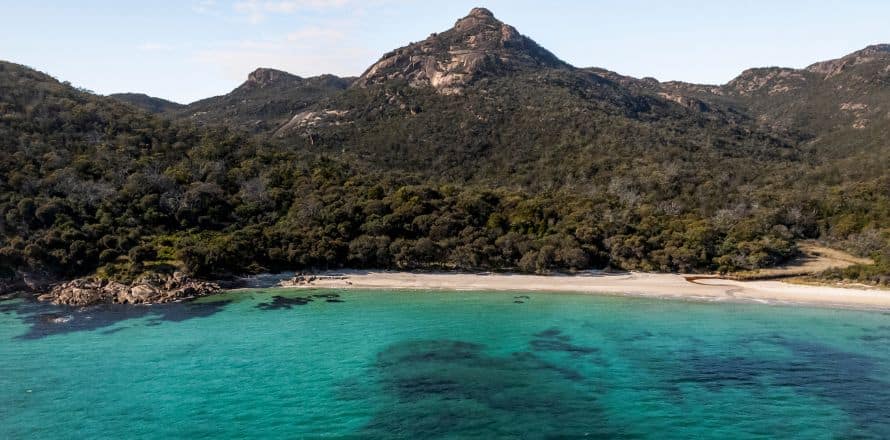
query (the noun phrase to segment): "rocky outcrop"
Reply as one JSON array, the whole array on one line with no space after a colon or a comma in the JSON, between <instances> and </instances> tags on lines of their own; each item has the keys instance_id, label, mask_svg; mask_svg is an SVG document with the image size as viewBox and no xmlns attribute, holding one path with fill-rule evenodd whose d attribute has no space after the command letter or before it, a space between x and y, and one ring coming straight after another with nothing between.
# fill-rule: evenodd
<instances>
[{"instance_id":1,"label":"rocky outcrop","mask_svg":"<svg viewBox=\"0 0 890 440\"><path fill-rule=\"evenodd\" d=\"M0 297L8 295L18 290L20 290L23 285L19 280L11 279L4 279L0 278Z\"/></svg>"},{"instance_id":2,"label":"rocky outcrop","mask_svg":"<svg viewBox=\"0 0 890 440\"><path fill-rule=\"evenodd\" d=\"M262 88L269 86L283 79L294 80L299 80L300 78L283 71L265 68L259 68L249 74L247 81L244 86L250 86Z\"/></svg>"},{"instance_id":3,"label":"rocky outcrop","mask_svg":"<svg viewBox=\"0 0 890 440\"><path fill-rule=\"evenodd\" d=\"M55 285L48 293L39 296L38 299L59 305L82 306L97 304L157 304L173 302L205 296L221 292L220 286L214 283L195 280L189 278L179 273L171 275L164 275L156 274L144 277L130 285L120 283L112 281L93 278L83 278Z\"/></svg>"},{"instance_id":4,"label":"rocky outcrop","mask_svg":"<svg viewBox=\"0 0 890 440\"><path fill-rule=\"evenodd\" d=\"M298 274L291 278L278 283L278 287L311 287L317 282L343 281L345 285L351 285L352 283L348 281L349 277L345 275L326 275Z\"/></svg>"},{"instance_id":5,"label":"rocky outcrop","mask_svg":"<svg viewBox=\"0 0 890 440\"><path fill-rule=\"evenodd\" d=\"M247 80L231 93L250 93L262 89L285 90L291 88L305 88L321 90L331 89L332 90L344 90L350 85L353 79L349 78L342 78L332 75L327 74L314 77L305 78L282 71L274 69L264 68L259 68L249 74Z\"/></svg>"},{"instance_id":6,"label":"rocky outcrop","mask_svg":"<svg viewBox=\"0 0 890 440\"><path fill-rule=\"evenodd\" d=\"M794 69L774 67L770 68L756 68L746 70L739 76L728 83L724 88L727 93L744 96L749 96L755 94L765 94L772 96L786 93L804 88L808 85L808 76L806 72Z\"/></svg>"},{"instance_id":7,"label":"rocky outcrop","mask_svg":"<svg viewBox=\"0 0 890 440\"><path fill-rule=\"evenodd\" d=\"M58 282L59 279L47 273L39 272L21 272L15 271L8 277L0 278L0 297L11 297L23 293L29 293L45 291Z\"/></svg>"},{"instance_id":8,"label":"rocky outcrop","mask_svg":"<svg viewBox=\"0 0 890 440\"><path fill-rule=\"evenodd\" d=\"M813 64L806 68L807 71L819 74L824 75L825 79L829 79L839 75L849 68L859 65L882 61L886 62L890 61L890 44L879 44L866 47L866 48L838 59L820 62Z\"/></svg>"},{"instance_id":9,"label":"rocky outcrop","mask_svg":"<svg viewBox=\"0 0 890 440\"><path fill-rule=\"evenodd\" d=\"M529 38L520 34L515 28L496 19L488 9L474 8L468 16L457 21L453 28L440 34L433 34L424 41L401 48L387 54L363 74L355 84L361 87L401 79L416 87L431 86L442 94L459 94L465 85L480 77L505 74L544 67L553 68L569 68L567 64Z\"/></svg>"}]
</instances>

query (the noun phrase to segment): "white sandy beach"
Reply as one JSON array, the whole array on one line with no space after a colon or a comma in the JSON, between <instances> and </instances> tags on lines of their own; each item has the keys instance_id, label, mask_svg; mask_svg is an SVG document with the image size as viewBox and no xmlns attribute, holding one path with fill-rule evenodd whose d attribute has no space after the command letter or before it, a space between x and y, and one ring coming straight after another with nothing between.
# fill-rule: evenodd
<instances>
[{"instance_id":1,"label":"white sandy beach","mask_svg":"<svg viewBox=\"0 0 890 440\"><path fill-rule=\"evenodd\" d=\"M372 289L464 290L487 290L569 292L596 294L627 295L660 298L711 301L755 302L781 304L803 304L829 307L867 309L890 309L890 291L865 288L848 288L791 284L778 281L739 281L672 274L659 274L639 273L615 274L592 272L575 275L555 275L551 276L500 274L424 273L370 271L339 271L321 273L309 276L315 280L292 286L308 288Z\"/></svg>"}]
</instances>

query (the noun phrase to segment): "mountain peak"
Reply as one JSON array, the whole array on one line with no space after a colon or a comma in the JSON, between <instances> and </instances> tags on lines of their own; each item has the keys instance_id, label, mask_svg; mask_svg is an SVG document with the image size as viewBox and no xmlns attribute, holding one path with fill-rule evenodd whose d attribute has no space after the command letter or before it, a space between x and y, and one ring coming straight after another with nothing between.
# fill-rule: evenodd
<instances>
[{"instance_id":1,"label":"mountain peak","mask_svg":"<svg viewBox=\"0 0 890 440\"><path fill-rule=\"evenodd\" d=\"M426 40L403 47L387 54L360 77L356 84L363 87L392 80L406 80L414 87L431 86L444 95L460 93L464 87L476 79L544 68L565 68L569 66L527 37L519 33L515 28L496 19L492 12L484 8L475 8L465 17L457 20L454 27L442 33L430 35Z\"/></svg>"},{"instance_id":2,"label":"mountain peak","mask_svg":"<svg viewBox=\"0 0 890 440\"><path fill-rule=\"evenodd\" d=\"M472 9L468 15L468 17L487 18L494 18L494 14L489 10L485 8L481 7L477 7Z\"/></svg>"},{"instance_id":3,"label":"mountain peak","mask_svg":"<svg viewBox=\"0 0 890 440\"><path fill-rule=\"evenodd\" d=\"M874 44L876 45L871 45L865 48L862 52L868 52L874 54L883 52L886 53L890 53L890 44Z\"/></svg>"},{"instance_id":4,"label":"mountain peak","mask_svg":"<svg viewBox=\"0 0 890 440\"><path fill-rule=\"evenodd\" d=\"M483 8L473 8L467 16L458 20L455 24L455 29L460 30L468 30L481 25L499 25L503 23L496 19L494 15L490 10Z\"/></svg>"},{"instance_id":5,"label":"mountain peak","mask_svg":"<svg viewBox=\"0 0 890 440\"><path fill-rule=\"evenodd\" d=\"M283 71L269 68L258 68L249 74L246 82L241 87L249 87L264 88L283 80L300 79L299 77Z\"/></svg>"}]
</instances>

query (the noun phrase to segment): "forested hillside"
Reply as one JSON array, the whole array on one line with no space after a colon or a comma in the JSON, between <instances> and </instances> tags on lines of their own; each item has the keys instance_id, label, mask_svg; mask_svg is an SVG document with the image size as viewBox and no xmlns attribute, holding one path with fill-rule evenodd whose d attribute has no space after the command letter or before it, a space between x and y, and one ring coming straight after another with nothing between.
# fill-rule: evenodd
<instances>
[{"instance_id":1,"label":"forested hillside","mask_svg":"<svg viewBox=\"0 0 890 440\"><path fill-rule=\"evenodd\" d=\"M890 178L881 103L867 103L869 124L803 124L787 114L798 107L767 104L741 92L740 80L720 87L667 84L624 77L602 69L575 69L482 10L475 10L450 30L389 54L356 81L329 76L306 79L262 68L231 94L188 105L159 107L155 100L93 96L21 65L0 62L0 269L6 278L38 273L63 279L92 273L126 281L146 272L184 270L203 277L307 268L498 269L536 272L598 268L693 272L741 270L772 266L796 255L795 241L813 237L871 257L879 263L825 275L887 284L890 271Z\"/></svg>"}]
</instances>

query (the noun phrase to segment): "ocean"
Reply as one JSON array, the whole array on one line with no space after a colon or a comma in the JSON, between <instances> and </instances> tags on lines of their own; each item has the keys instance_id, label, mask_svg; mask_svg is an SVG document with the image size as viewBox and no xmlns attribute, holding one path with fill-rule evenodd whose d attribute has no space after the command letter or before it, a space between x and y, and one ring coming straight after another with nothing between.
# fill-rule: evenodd
<instances>
[{"instance_id":1,"label":"ocean","mask_svg":"<svg viewBox=\"0 0 890 440\"><path fill-rule=\"evenodd\" d=\"M254 289L235 291L189 303L142 307L110 306L68 309L18 299L0 302L0 439L325 438L486 438L655 438L659 439L840 438L890 438L890 313L746 304L708 303L576 294L537 293Z\"/></svg>"}]
</instances>

